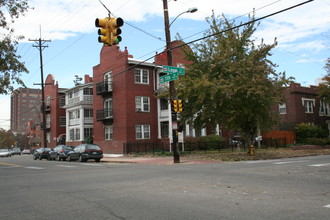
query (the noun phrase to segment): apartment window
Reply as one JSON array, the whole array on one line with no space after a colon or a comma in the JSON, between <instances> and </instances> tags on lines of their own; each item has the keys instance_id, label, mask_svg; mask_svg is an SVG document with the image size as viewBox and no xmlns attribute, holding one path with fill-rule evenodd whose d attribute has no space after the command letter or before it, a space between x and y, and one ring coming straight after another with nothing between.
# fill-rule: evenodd
<instances>
[{"instance_id":1,"label":"apartment window","mask_svg":"<svg viewBox=\"0 0 330 220\"><path fill-rule=\"evenodd\" d=\"M162 122L160 123L161 131L161 137L164 138L168 138L169 136L169 123L167 120L166 122Z\"/></svg>"},{"instance_id":2,"label":"apartment window","mask_svg":"<svg viewBox=\"0 0 330 220\"><path fill-rule=\"evenodd\" d=\"M145 97L137 96L136 99L136 111L139 112L149 112L150 110L150 99L149 97Z\"/></svg>"},{"instance_id":3,"label":"apartment window","mask_svg":"<svg viewBox=\"0 0 330 220\"><path fill-rule=\"evenodd\" d=\"M329 103L328 103L324 101L320 101L320 115L328 116L329 114Z\"/></svg>"},{"instance_id":4,"label":"apartment window","mask_svg":"<svg viewBox=\"0 0 330 220\"><path fill-rule=\"evenodd\" d=\"M66 117L64 116L60 116L59 121L60 127L66 127Z\"/></svg>"},{"instance_id":5,"label":"apartment window","mask_svg":"<svg viewBox=\"0 0 330 220\"><path fill-rule=\"evenodd\" d=\"M75 131L75 140L80 140L80 128L76 128Z\"/></svg>"},{"instance_id":6,"label":"apartment window","mask_svg":"<svg viewBox=\"0 0 330 220\"><path fill-rule=\"evenodd\" d=\"M135 69L135 83L148 84L149 84L149 71L145 69Z\"/></svg>"},{"instance_id":7,"label":"apartment window","mask_svg":"<svg viewBox=\"0 0 330 220\"><path fill-rule=\"evenodd\" d=\"M92 118L93 116L93 109L84 109L84 118Z\"/></svg>"},{"instance_id":8,"label":"apartment window","mask_svg":"<svg viewBox=\"0 0 330 220\"><path fill-rule=\"evenodd\" d=\"M136 128L136 139L150 139L150 125L137 125Z\"/></svg>"},{"instance_id":9,"label":"apartment window","mask_svg":"<svg viewBox=\"0 0 330 220\"><path fill-rule=\"evenodd\" d=\"M104 128L105 134L105 140L112 140L113 138L113 126L105 126L105 130Z\"/></svg>"},{"instance_id":10,"label":"apartment window","mask_svg":"<svg viewBox=\"0 0 330 220\"><path fill-rule=\"evenodd\" d=\"M70 129L70 140L73 141L74 139L74 129Z\"/></svg>"},{"instance_id":11,"label":"apartment window","mask_svg":"<svg viewBox=\"0 0 330 220\"><path fill-rule=\"evenodd\" d=\"M93 88L84 88L83 91L83 95L93 95Z\"/></svg>"},{"instance_id":12,"label":"apartment window","mask_svg":"<svg viewBox=\"0 0 330 220\"><path fill-rule=\"evenodd\" d=\"M104 114L105 118L111 118L112 116L112 110L113 108L112 103L112 99L106 99L104 102Z\"/></svg>"},{"instance_id":13,"label":"apartment window","mask_svg":"<svg viewBox=\"0 0 330 220\"><path fill-rule=\"evenodd\" d=\"M69 114L69 119L76 119L80 118L80 110L78 109L79 110L70 111Z\"/></svg>"},{"instance_id":14,"label":"apartment window","mask_svg":"<svg viewBox=\"0 0 330 220\"><path fill-rule=\"evenodd\" d=\"M65 105L65 98L60 98L59 101L60 108L63 108Z\"/></svg>"},{"instance_id":15,"label":"apartment window","mask_svg":"<svg viewBox=\"0 0 330 220\"><path fill-rule=\"evenodd\" d=\"M286 114L286 104L285 103L283 104L279 104L279 114Z\"/></svg>"},{"instance_id":16,"label":"apartment window","mask_svg":"<svg viewBox=\"0 0 330 220\"><path fill-rule=\"evenodd\" d=\"M313 113L313 107L315 104L315 99L310 99L302 98L302 103L305 108L305 113Z\"/></svg>"},{"instance_id":17,"label":"apartment window","mask_svg":"<svg viewBox=\"0 0 330 220\"><path fill-rule=\"evenodd\" d=\"M166 99L160 99L160 106L161 110L167 110L168 108L168 100Z\"/></svg>"},{"instance_id":18,"label":"apartment window","mask_svg":"<svg viewBox=\"0 0 330 220\"><path fill-rule=\"evenodd\" d=\"M84 139L86 139L93 136L93 128L84 128Z\"/></svg>"}]
</instances>

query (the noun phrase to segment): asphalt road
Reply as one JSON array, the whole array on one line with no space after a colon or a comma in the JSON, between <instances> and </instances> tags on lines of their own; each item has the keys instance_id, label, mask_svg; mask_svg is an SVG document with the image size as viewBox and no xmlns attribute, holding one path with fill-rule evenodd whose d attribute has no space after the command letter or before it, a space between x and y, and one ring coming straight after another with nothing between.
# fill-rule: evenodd
<instances>
[{"instance_id":1,"label":"asphalt road","mask_svg":"<svg viewBox=\"0 0 330 220\"><path fill-rule=\"evenodd\" d=\"M0 158L0 219L10 220L21 219L138 219L265 219L270 220L274 219L325 220L330 219L330 156L321 156L259 161L238 162L211 164L184 164L158 165L88 162L88 163L39 160L34 161L31 156L15 156L10 158Z\"/></svg>"}]
</instances>

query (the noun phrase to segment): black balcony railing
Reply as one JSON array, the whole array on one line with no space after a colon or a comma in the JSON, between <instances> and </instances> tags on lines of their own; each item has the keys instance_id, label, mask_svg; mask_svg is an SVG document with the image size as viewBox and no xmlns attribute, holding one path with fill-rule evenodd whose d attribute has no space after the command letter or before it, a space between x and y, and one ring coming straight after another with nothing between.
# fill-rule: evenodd
<instances>
[{"instance_id":1,"label":"black balcony railing","mask_svg":"<svg viewBox=\"0 0 330 220\"><path fill-rule=\"evenodd\" d=\"M96 91L97 95L101 95L109 93L113 92L112 91L112 82L108 81L103 81L96 84Z\"/></svg>"},{"instance_id":2,"label":"black balcony railing","mask_svg":"<svg viewBox=\"0 0 330 220\"><path fill-rule=\"evenodd\" d=\"M112 120L113 118L113 110L112 108L110 109L101 109L96 111L96 117L97 121Z\"/></svg>"}]
</instances>

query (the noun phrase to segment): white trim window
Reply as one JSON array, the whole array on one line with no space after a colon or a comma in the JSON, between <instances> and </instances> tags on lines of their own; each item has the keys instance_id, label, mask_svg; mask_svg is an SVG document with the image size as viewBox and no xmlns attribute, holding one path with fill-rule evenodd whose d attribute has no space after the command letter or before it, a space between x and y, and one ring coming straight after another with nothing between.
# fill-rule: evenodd
<instances>
[{"instance_id":1,"label":"white trim window","mask_svg":"<svg viewBox=\"0 0 330 220\"><path fill-rule=\"evenodd\" d=\"M279 104L279 114L286 114L286 103L282 103L284 104Z\"/></svg>"},{"instance_id":2,"label":"white trim window","mask_svg":"<svg viewBox=\"0 0 330 220\"><path fill-rule=\"evenodd\" d=\"M113 138L113 127L112 125L110 126L105 126L104 128L105 136L105 140L112 140Z\"/></svg>"},{"instance_id":3,"label":"white trim window","mask_svg":"<svg viewBox=\"0 0 330 220\"><path fill-rule=\"evenodd\" d=\"M315 99L312 99L302 98L302 103L305 108L305 113L313 113L313 107L315 104Z\"/></svg>"},{"instance_id":4,"label":"white trim window","mask_svg":"<svg viewBox=\"0 0 330 220\"><path fill-rule=\"evenodd\" d=\"M134 70L135 76L135 83L142 84L149 84L149 70L145 69L136 69Z\"/></svg>"},{"instance_id":5,"label":"white trim window","mask_svg":"<svg viewBox=\"0 0 330 220\"><path fill-rule=\"evenodd\" d=\"M150 98L148 97L136 96L136 111L139 112L150 112Z\"/></svg>"},{"instance_id":6,"label":"white trim window","mask_svg":"<svg viewBox=\"0 0 330 220\"><path fill-rule=\"evenodd\" d=\"M136 139L150 139L150 125L136 125Z\"/></svg>"},{"instance_id":7,"label":"white trim window","mask_svg":"<svg viewBox=\"0 0 330 220\"><path fill-rule=\"evenodd\" d=\"M320 116L329 116L330 114L329 107L329 103L328 103L323 100L321 100L320 103L320 110L319 112Z\"/></svg>"}]
</instances>

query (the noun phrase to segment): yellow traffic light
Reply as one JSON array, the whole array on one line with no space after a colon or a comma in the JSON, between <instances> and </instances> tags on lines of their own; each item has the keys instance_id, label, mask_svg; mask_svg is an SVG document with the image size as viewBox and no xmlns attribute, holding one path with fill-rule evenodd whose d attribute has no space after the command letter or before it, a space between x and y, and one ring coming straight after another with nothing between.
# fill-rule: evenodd
<instances>
[{"instance_id":1,"label":"yellow traffic light","mask_svg":"<svg viewBox=\"0 0 330 220\"><path fill-rule=\"evenodd\" d=\"M122 37L120 36L119 36L122 32L120 28L119 27L123 26L124 22L122 18L110 18L109 25L110 31L110 35L111 45L113 45L117 44L122 41Z\"/></svg>"},{"instance_id":2,"label":"yellow traffic light","mask_svg":"<svg viewBox=\"0 0 330 220\"><path fill-rule=\"evenodd\" d=\"M182 100L177 100L178 102L177 101L178 108L178 112L182 112L183 108Z\"/></svg>"},{"instance_id":3,"label":"yellow traffic light","mask_svg":"<svg viewBox=\"0 0 330 220\"><path fill-rule=\"evenodd\" d=\"M173 109L174 112L178 112L178 100L174 100L172 101Z\"/></svg>"},{"instance_id":4,"label":"yellow traffic light","mask_svg":"<svg viewBox=\"0 0 330 220\"><path fill-rule=\"evenodd\" d=\"M97 18L95 21L95 26L97 27L101 27L98 31L99 36L98 40L99 42L109 46L117 44L122 40L121 36L119 36L122 32L120 28L124 23L123 19L119 18L107 17L103 19Z\"/></svg>"},{"instance_id":5,"label":"yellow traffic light","mask_svg":"<svg viewBox=\"0 0 330 220\"><path fill-rule=\"evenodd\" d=\"M109 23L108 25L110 18L111 17L107 17L103 19L97 18L95 21L95 26L98 27L102 27L98 30L98 34L103 36L99 36L98 38L98 42L103 43L105 44L103 45L112 45L110 44L111 42L110 34Z\"/></svg>"}]
</instances>

